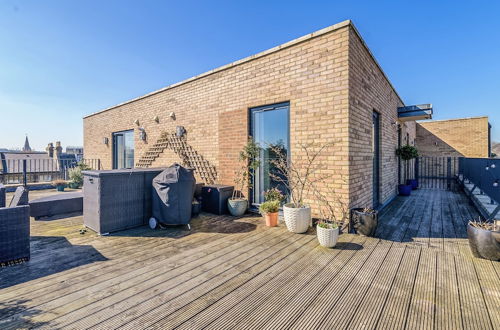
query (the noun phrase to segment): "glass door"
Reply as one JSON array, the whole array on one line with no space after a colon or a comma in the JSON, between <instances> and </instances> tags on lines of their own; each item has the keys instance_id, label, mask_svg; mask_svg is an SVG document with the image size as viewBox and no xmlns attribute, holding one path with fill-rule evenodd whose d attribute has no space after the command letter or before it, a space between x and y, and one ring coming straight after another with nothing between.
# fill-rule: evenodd
<instances>
[{"instance_id":1,"label":"glass door","mask_svg":"<svg viewBox=\"0 0 500 330\"><path fill-rule=\"evenodd\" d=\"M251 124L250 127L250 133L256 143L258 143L262 149L260 155L260 166L254 175L252 194L252 205L258 205L264 201L264 192L271 188L278 188L286 195L286 189L282 183L273 179L271 173L276 173L273 169L272 160L278 157L271 149L279 149L282 154L286 157L290 157L289 150L289 102L250 109Z\"/></svg>"},{"instance_id":2,"label":"glass door","mask_svg":"<svg viewBox=\"0 0 500 330\"><path fill-rule=\"evenodd\" d=\"M113 133L113 169L132 168L134 167L134 130L125 131Z\"/></svg>"}]
</instances>

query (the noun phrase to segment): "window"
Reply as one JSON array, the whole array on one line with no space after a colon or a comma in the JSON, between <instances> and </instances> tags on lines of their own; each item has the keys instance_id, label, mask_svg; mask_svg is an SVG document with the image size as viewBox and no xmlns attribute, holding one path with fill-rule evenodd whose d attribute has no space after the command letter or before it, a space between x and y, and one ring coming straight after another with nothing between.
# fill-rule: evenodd
<instances>
[{"instance_id":1,"label":"window","mask_svg":"<svg viewBox=\"0 0 500 330\"><path fill-rule=\"evenodd\" d=\"M113 169L134 168L134 133L133 129L128 131L125 131L113 133Z\"/></svg>"}]
</instances>

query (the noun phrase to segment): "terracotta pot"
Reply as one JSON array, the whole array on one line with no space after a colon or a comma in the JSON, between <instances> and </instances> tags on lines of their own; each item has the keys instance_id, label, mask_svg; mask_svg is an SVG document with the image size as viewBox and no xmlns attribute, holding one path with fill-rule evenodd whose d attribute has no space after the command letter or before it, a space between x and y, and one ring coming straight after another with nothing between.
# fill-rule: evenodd
<instances>
[{"instance_id":1,"label":"terracotta pot","mask_svg":"<svg viewBox=\"0 0 500 330\"><path fill-rule=\"evenodd\" d=\"M277 226L278 222L278 212L274 212L276 213L266 213L264 216L266 224L266 226L273 227Z\"/></svg>"}]
</instances>

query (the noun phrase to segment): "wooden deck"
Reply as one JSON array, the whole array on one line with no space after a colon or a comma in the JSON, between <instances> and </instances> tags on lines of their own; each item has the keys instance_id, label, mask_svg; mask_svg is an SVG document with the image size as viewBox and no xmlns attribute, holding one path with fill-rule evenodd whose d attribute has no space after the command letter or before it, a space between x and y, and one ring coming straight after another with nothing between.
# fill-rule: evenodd
<instances>
[{"instance_id":1,"label":"wooden deck","mask_svg":"<svg viewBox=\"0 0 500 330\"><path fill-rule=\"evenodd\" d=\"M319 248L313 231L303 235L289 233L284 227L270 228L263 226L261 218L251 217L237 219L204 215L193 221L193 230L189 232L181 228L158 231L140 228L104 237L89 232L81 236L82 218L78 217L49 221L32 222L32 260L28 263L0 269L0 329L41 327L77 329L98 328L223 329L227 328L358 329L432 329L500 329L500 263L472 258L466 238L465 223L478 215L461 193L432 190L419 190L409 198L398 198L383 212L377 234L379 238L368 238L347 234L341 235L337 249Z\"/></svg>"}]
</instances>

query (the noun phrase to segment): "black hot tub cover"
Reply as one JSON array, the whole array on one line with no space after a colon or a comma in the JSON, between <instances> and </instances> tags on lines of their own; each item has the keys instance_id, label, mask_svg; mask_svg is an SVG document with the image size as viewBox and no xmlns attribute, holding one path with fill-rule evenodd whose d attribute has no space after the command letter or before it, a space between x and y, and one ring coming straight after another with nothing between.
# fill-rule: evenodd
<instances>
[{"instance_id":1,"label":"black hot tub cover","mask_svg":"<svg viewBox=\"0 0 500 330\"><path fill-rule=\"evenodd\" d=\"M163 224L174 225L188 224L191 218L192 202L194 194L196 180L192 169L185 168L178 164L173 164L158 175L153 179L152 188L152 216L159 222Z\"/></svg>"}]
</instances>

